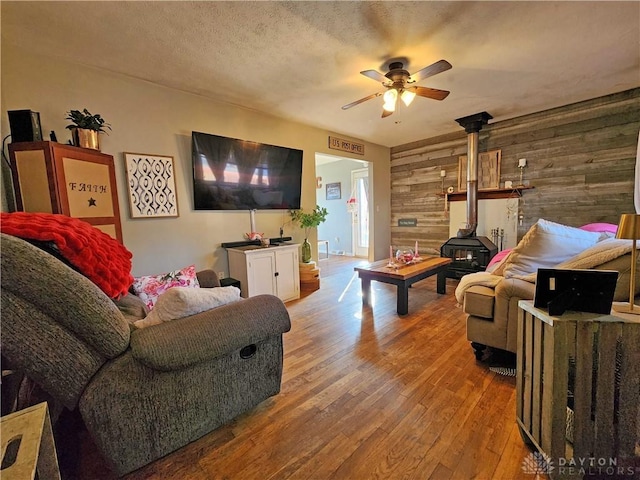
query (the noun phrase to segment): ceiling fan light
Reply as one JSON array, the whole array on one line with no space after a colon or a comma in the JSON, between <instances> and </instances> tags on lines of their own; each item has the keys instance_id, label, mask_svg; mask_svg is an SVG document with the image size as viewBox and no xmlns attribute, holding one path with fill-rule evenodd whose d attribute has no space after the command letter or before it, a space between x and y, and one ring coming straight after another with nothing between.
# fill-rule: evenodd
<instances>
[{"instance_id":1,"label":"ceiling fan light","mask_svg":"<svg viewBox=\"0 0 640 480\"><path fill-rule=\"evenodd\" d=\"M384 93L383 98L384 102L383 109L390 112L394 112L397 100L398 95L398 91L394 88L390 88Z\"/></svg>"},{"instance_id":2,"label":"ceiling fan light","mask_svg":"<svg viewBox=\"0 0 640 480\"><path fill-rule=\"evenodd\" d=\"M411 104L414 99L416 95L416 93L412 91L407 90L403 90L401 94L401 99L403 102L407 107Z\"/></svg>"},{"instance_id":3,"label":"ceiling fan light","mask_svg":"<svg viewBox=\"0 0 640 480\"><path fill-rule=\"evenodd\" d=\"M384 93L383 98L385 103L395 103L397 99L398 95L398 91L394 88L390 88Z\"/></svg>"}]
</instances>

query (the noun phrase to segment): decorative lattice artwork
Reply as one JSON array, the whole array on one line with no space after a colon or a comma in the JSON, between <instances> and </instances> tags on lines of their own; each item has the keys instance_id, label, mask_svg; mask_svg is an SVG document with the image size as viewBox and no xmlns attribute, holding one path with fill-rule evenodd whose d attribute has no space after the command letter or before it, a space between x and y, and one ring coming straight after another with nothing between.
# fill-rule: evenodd
<instances>
[{"instance_id":1,"label":"decorative lattice artwork","mask_svg":"<svg viewBox=\"0 0 640 480\"><path fill-rule=\"evenodd\" d=\"M178 212L175 175L173 157L132 153L125 153L125 159L129 202L131 218L178 217Z\"/></svg>"}]
</instances>

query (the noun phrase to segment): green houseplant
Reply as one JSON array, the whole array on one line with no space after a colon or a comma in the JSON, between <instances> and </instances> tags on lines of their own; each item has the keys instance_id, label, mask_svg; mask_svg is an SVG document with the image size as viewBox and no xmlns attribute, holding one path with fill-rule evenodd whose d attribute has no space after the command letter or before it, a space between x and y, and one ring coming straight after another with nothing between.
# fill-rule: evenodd
<instances>
[{"instance_id":1,"label":"green houseplant","mask_svg":"<svg viewBox=\"0 0 640 480\"><path fill-rule=\"evenodd\" d=\"M303 263L309 263L311 259L311 246L308 240L309 233L311 228L315 228L325 221L328 214L328 212L326 208L316 205L311 213L306 213L301 210L290 210L290 215L293 221L298 223L300 227L304 229L305 235L304 241L302 245L302 257L301 259Z\"/></svg>"},{"instance_id":2,"label":"green houseplant","mask_svg":"<svg viewBox=\"0 0 640 480\"><path fill-rule=\"evenodd\" d=\"M82 147L100 150L99 141L99 133L106 133L106 129L111 130L111 126L102 118L100 114L91 114L86 108L82 110L70 110L67 114L66 119L73 122L65 127L72 131L73 144Z\"/></svg>"}]
</instances>

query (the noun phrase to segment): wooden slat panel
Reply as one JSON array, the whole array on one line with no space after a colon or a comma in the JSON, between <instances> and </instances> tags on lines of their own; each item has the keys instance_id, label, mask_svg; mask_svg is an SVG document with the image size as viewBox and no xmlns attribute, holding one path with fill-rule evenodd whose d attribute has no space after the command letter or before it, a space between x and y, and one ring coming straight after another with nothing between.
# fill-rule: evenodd
<instances>
[{"instance_id":1,"label":"wooden slat panel","mask_svg":"<svg viewBox=\"0 0 640 480\"><path fill-rule=\"evenodd\" d=\"M533 363L532 392L533 392L532 405L532 435L539 440L541 431L542 413L541 402L543 386L542 381L544 346L543 333L545 324L534 317L533 334L533 343L535 346L532 359Z\"/></svg>"},{"instance_id":2,"label":"wooden slat panel","mask_svg":"<svg viewBox=\"0 0 640 480\"><path fill-rule=\"evenodd\" d=\"M615 109L610 109L605 112L601 112L600 116L594 119L582 120L575 118L569 123L554 122L554 125L546 128L530 128L520 133L509 135L492 134L491 139L495 143L503 140L499 137L509 137L512 145L517 144L532 147L537 151L542 144L547 144L551 149L555 148L569 140L575 143L576 151L586 151L601 142L615 142L605 130L610 129L619 129L623 133L627 133L636 118L638 108L625 112L620 112ZM585 132L590 133L585 136ZM579 137L581 141L577 142Z\"/></svg>"},{"instance_id":3,"label":"wooden slat panel","mask_svg":"<svg viewBox=\"0 0 640 480\"><path fill-rule=\"evenodd\" d=\"M633 175L640 122L640 88L626 91L517 118L488 124L479 132L479 152L502 149L501 180L518 180L518 158L526 158L528 163L524 173L524 180L536 189L524 191L521 206L525 216L517 231L519 239L540 218L575 226L593 222L617 223L620 211L633 211ZM457 187L457 156L466 154L466 136L462 131L391 148L392 181L391 202L391 213L411 216L422 215L447 222L449 218L442 202L419 202L426 197L436 196L441 189L439 170L446 169L445 187L452 186ZM449 231L428 227L421 234L436 246L444 243L449 237ZM398 243L396 236L403 233L392 231L391 243ZM416 169L425 170L430 174L416 173ZM406 175L414 170L413 178ZM395 177L402 173L406 176Z\"/></svg>"},{"instance_id":4,"label":"wooden slat panel","mask_svg":"<svg viewBox=\"0 0 640 480\"><path fill-rule=\"evenodd\" d=\"M460 130L457 130L448 134L442 135L436 137L425 139L391 148L391 153L394 158L402 158L417 151L427 151L439 148L444 145L466 145L466 135L464 131Z\"/></svg>"},{"instance_id":5,"label":"wooden slat panel","mask_svg":"<svg viewBox=\"0 0 640 480\"><path fill-rule=\"evenodd\" d=\"M553 440L552 435L553 404L555 387L554 382L555 357L554 344L556 331L553 327L545 324L543 328L545 328L544 337L544 350L547 354L543 356L543 381L544 387L542 393L542 419L540 437L538 441L544 452L550 455Z\"/></svg>"},{"instance_id":6,"label":"wooden slat panel","mask_svg":"<svg viewBox=\"0 0 640 480\"><path fill-rule=\"evenodd\" d=\"M553 349L545 349L545 356L553 356L554 360L552 377L553 388L551 410L552 413L550 426L551 428L551 449L546 452L556 461L562 457L566 458L565 446L566 424L566 412L568 389L568 327L567 322L555 322L553 326L545 325L545 336L552 329L554 333ZM546 382L544 388L548 388Z\"/></svg>"},{"instance_id":7,"label":"wooden slat panel","mask_svg":"<svg viewBox=\"0 0 640 480\"><path fill-rule=\"evenodd\" d=\"M622 334L620 338L622 344L620 372L621 383L620 383L618 419L618 455L623 458L632 458L634 455L636 442L640 440L638 436L639 429L638 420L640 405L639 399L640 385L640 329L638 325L626 324L622 326Z\"/></svg>"},{"instance_id":8,"label":"wooden slat panel","mask_svg":"<svg viewBox=\"0 0 640 480\"><path fill-rule=\"evenodd\" d=\"M596 390L595 407L595 431L594 448L598 456L609 458L613 457L614 445L614 388L616 357L616 342L620 328L619 324L600 323L598 327L598 348L595 386Z\"/></svg>"},{"instance_id":9,"label":"wooden slat panel","mask_svg":"<svg viewBox=\"0 0 640 480\"><path fill-rule=\"evenodd\" d=\"M391 164L391 172L397 172L411 168L414 166L429 166L435 163L443 164L455 160L458 156L467 152L467 141L465 137L454 145L441 145L435 146L433 150L421 152L415 151L403 157L396 157Z\"/></svg>"},{"instance_id":10,"label":"wooden slat panel","mask_svg":"<svg viewBox=\"0 0 640 480\"><path fill-rule=\"evenodd\" d=\"M529 312L525 313L524 336L524 361L525 365L524 372L524 384L523 413L522 420L528 430L531 431L532 421L531 403L533 392L533 379L535 373L533 369L533 353L535 347L533 341L533 325L536 320Z\"/></svg>"},{"instance_id":11,"label":"wooden slat panel","mask_svg":"<svg viewBox=\"0 0 640 480\"><path fill-rule=\"evenodd\" d=\"M516 416L521 422L524 414L524 391L525 371L524 371L526 364L525 359L525 355L518 355L516 359ZM528 315L524 310L518 308L517 352L524 352L524 348L526 340L525 333L525 316Z\"/></svg>"},{"instance_id":12,"label":"wooden slat panel","mask_svg":"<svg viewBox=\"0 0 640 480\"><path fill-rule=\"evenodd\" d=\"M587 458L591 457L593 452L593 424L591 420L592 396L592 383L593 353L594 343L593 338L594 324L590 322L579 322L577 326L576 339L576 352L580 352L580 362L576 362L574 396L574 424L573 437L574 453L575 457Z\"/></svg>"},{"instance_id":13,"label":"wooden slat panel","mask_svg":"<svg viewBox=\"0 0 640 480\"><path fill-rule=\"evenodd\" d=\"M528 132L536 130L541 130L550 126L561 124L573 123L578 120L601 117L613 112L620 113L637 110L637 98L640 94L636 88L615 94L601 97L583 102L568 105L536 113L522 117L518 117L500 122L501 127L500 132L510 135L519 132Z\"/></svg>"}]
</instances>

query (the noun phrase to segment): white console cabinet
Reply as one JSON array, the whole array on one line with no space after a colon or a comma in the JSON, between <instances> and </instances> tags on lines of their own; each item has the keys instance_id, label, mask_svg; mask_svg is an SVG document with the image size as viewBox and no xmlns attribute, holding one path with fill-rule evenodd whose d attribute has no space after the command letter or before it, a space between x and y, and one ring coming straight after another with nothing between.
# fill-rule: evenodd
<instances>
[{"instance_id":1,"label":"white console cabinet","mask_svg":"<svg viewBox=\"0 0 640 480\"><path fill-rule=\"evenodd\" d=\"M298 257L298 244L295 245L287 245L263 247L251 245L232 248L227 248L230 276L241 282L241 295L246 298L262 294L269 294L277 296L284 301L300 298L299 262Z\"/></svg>"}]
</instances>

